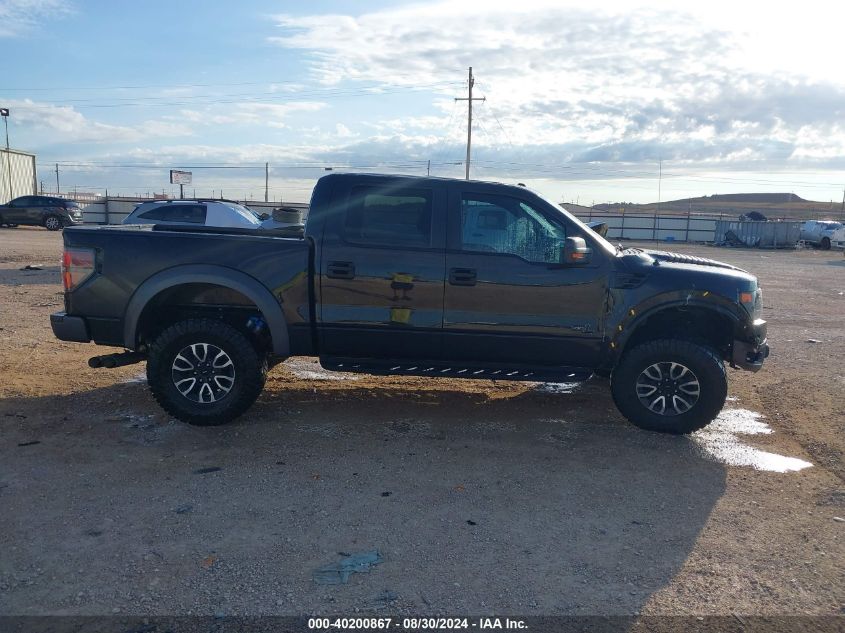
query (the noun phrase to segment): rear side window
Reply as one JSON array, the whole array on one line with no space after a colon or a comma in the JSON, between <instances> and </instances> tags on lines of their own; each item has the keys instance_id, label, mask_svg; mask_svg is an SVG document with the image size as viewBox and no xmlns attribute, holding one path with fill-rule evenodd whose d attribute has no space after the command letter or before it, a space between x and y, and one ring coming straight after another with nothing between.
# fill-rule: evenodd
<instances>
[{"instance_id":1,"label":"rear side window","mask_svg":"<svg viewBox=\"0 0 845 633\"><path fill-rule=\"evenodd\" d=\"M206 220L207 209L205 205L199 205L181 204L179 205L162 205L149 210L142 213L138 216L140 219L204 224Z\"/></svg>"},{"instance_id":2,"label":"rear side window","mask_svg":"<svg viewBox=\"0 0 845 633\"><path fill-rule=\"evenodd\" d=\"M377 187L361 186L353 188L350 194L343 230L343 238L348 241L393 246L398 244L416 246L431 246L432 194L430 190L403 189L382 189Z\"/></svg>"}]
</instances>

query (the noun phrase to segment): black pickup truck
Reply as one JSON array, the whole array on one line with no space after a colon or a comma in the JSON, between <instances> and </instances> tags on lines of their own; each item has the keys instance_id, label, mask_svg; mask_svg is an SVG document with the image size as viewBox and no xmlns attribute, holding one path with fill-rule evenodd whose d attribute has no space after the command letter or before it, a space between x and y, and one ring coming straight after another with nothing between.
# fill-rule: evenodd
<instances>
[{"instance_id":1,"label":"black pickup truck","mask_svg":"<svg viewBox=\"0 0 845 633\"><path fill-rule=\"evenodd\" d=\"M634 248L616 248L561 207L522 186L448 179L334 173L321 178L314 189L304 232L290 237L273 231L162 226L71 227L64 232L63 278L66 310L50 317L58 339L126 348L125 352L93 357L91 366L115 366L146 360L149 386L160 406L179 419L197 425L223 424L246 411L262 391L268 368L292 355L318 356L326 369L374 374L535 381L580 381L595 373L609 378L615 404L630 421L644 429L685 434L705 426L719 414L728 392L725 364L755 372L767 357L766 324L761 317L761 293L755 277L733 266L698 257Z\"/></svg>"}]
</instances>

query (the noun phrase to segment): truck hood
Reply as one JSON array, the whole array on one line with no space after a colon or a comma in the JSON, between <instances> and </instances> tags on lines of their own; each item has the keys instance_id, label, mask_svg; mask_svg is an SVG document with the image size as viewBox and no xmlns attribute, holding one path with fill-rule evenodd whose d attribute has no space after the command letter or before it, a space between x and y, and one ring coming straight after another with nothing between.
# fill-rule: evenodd
<instances>
[{"instance_id":1,"label":"truck hood","mask_svg":"<svg viewBox=\"0 0 845 633\"><path fill-rule=\"evenodd\" d=\"M722 262L692 255L662 251L630 248L619 253L622 266L617 273L617 288L635 287L649 279L659 287L669 290L704 289L719 293L727 297L734 297L737 291L756 291L758 283L754 275L738 267Z\"/></svg>"},{"instance_id":2,"label":"truck hood","mask_svg":"<svg viewBox=\"0 0 845 633\"><path fill-rule=\"evenodd\" d=\"M658 262L663 263L688 264L721 268L746 273L747 271L729 264L715 260L686 254L655 250L643 250L642 252Z\"/></svg>"}]
</instances>

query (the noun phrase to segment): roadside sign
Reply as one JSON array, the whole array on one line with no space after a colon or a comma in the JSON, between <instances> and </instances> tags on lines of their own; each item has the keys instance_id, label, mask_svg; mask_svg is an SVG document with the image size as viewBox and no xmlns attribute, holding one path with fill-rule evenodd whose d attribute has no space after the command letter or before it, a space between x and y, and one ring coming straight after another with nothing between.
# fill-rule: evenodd
<instances>
[{"instance_id":1,"label":"roadside sign","mask_svg":"<svg viewBox=\"0 0 845 633\"><path fill-rule=\"evenodd\" d=\"M170 183L182 185L187 184L191 184L192 180L192 172L186 171L174 170L170 170Z\"/></svg>"}]
</instances>

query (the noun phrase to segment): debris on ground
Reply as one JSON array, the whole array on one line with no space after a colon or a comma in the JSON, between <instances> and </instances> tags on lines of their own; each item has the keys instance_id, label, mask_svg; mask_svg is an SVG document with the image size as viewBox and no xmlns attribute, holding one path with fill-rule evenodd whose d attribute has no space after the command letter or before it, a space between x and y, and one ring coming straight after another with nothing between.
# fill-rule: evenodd
<instances>
[{"instance_id":1,"label":"debris on ground","mask_svg":"<svg viewBox=\"0 0 845 633\"><path fill-rule=\"evenodd\" d=\"M23 271L29 270L38 271L42 271L43 269L43 265L39 264L29 264L19 269Z\"/></svg>"},{"instance_id":2,"label":"debris on ground","mask_svg":"<svg viewBox=\"0 0 845 633\"><path fill-rule=\"evenodd\" d=\"M217 555L211 554L203 559L200 564L205 569L209 569L214 566L214 565L218 559Z\"/></svg>"},{"instance_id":3,"label":"debris on ground","mask_svg":"<svg viewBox=\"0 0 845 633\"><path fill-rule=\"evenodd\" d=\"M821 340L812 338L807 339L808 344L809 343L817 344L822 342Z\"/></svg>"},{"instance_id":4,"label":"debris on ground","mask_svg":"<svg viewBox=\"0 0 845 633\"><path fill-rule=\"evenodd\" d=\"M356 553L343 557L340 561L322 566L314 571L313 578L315 583L325 585L347 584L351 573L368 573L371 567L381 563L383 559L377 550L366 552Z\"/></svg>"},{"instance_id":5,"label":"debris on ground","mask_svg":"<svg viewBox=\"0 0 845 633\"><path fill-rule=\"evenodd\" d=\"M221 471L223 469L220 467L208 467L204 468L201 468L194 471L194 474L204 474Z\"/></svg>"}]
</instances>

